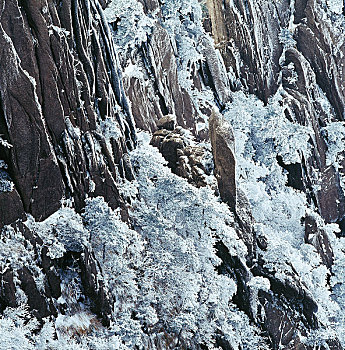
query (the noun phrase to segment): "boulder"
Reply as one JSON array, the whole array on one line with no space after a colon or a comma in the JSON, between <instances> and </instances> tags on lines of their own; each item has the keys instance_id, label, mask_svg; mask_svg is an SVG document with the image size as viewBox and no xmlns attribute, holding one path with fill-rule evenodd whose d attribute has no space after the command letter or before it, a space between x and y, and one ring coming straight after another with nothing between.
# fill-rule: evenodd
<instances>
[{"instance_id":1,"label":"boulder","mask_svg":"<svg viewBox=\"0 0 345 350\"><path fill-rule=\"evenodd\" d=\"M211 174L212 168L210 151L206 148L195 144L195 140L191 139L187 136L188 134L187 130L178 127L172 131L165 128L157 130L152 136L150 144L158 148L162 155L168 162L168 166L171 168L172 172L188 180L188 182L198 187L203 187L207 185L206 177ZM164 122L165 127L172 127L173 116L167 116Z\"/></svg>"},{"instance_id":2,"label":"boulder","mask_svg":"<svg viewBox=\"0 0 345 350\"><path fill-rule=\"evenodd\" d=\"M176 125L176 118L174 115L170 114L167 115L163 117L158 120L157 125L158 129L174 130Z\"/></svg>"}]
</instances>

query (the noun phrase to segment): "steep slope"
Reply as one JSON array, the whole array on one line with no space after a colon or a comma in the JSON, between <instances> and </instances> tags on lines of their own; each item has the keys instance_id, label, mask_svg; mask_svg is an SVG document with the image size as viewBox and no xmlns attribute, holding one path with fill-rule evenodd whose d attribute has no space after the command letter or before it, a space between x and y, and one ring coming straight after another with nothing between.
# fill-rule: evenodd
<instances>
[{"instance_id":1,"label":"steep slope","mask_svg":"<svg viewBox=\"0 0 345 350\"><path fill-rule=\"evenodd\" d=\"M343 189L344 117L343 37L345 24L341 1L218 1L154 0L106 1L100 0L20 1L3 1L0 14L1 47L0 70L0 219L1 236L0 347L10 349L16 339L21 349L73 348L118 349L342 349L344 345L344 281L345 241L343 237L344 197Z\"/></svg>"},{"instance_id":2,"label":"steep slope","mask_svg":"<svg viewBox=\"0 0 345 350\"><path fill-rule=\"evenodd\" d=\"M2 209L10 201L11 207L2 212L1 226L12 222L18 217L23 217L23 210L41 220L49 216L60 207L62 197L73 197L77 208L82 208L86 194L103 195L115 207L122 203L116 184L116 167L121 164L123 154L134 147L135 132L132 116L122 85L121 77L108 24L104 19L101 5L98 1L84 2L30 2L4 1L1 12L1 66L6 68L1 70L1 132L2 136L1 157L6 164L6 172L15 186L12 192L1 192ZM113 145L107 144L104 138L108 124L117 125L118 133L113 139Z\"/></svg>"},{"instance_id":3,"label":"steep slope","mask_svg":"<svg viewBox=\"0 0 345 350\"><path fill-rule=\"evenodd\" d=\"M344 55L342 1L334 1L331 8L327 7L328 2L321 1L292 1L270 2L265 1L225 2L224 9L221 1L207 2L216 46L220 48L228 71L233 74L233 90L242 85L244 89L256 95L266 104L271 96L281 89L282 101L286 117L289 121L311 128L311 155L303 154L294 161L281 158L280 163L290 174L289 185L306 192L309 202L313 202L326 222L338 222L341 226L344 215L344 198L340 176L344 176L340 167L336 168L326 160L327 146L326 131L321 135L323 129L330 121L342 121L344 117L344 105L345 97L343 77ZM298 175L294 181L294 173ZM302 177L302 183L297 182Z\"/></svg>"}]
</instances>

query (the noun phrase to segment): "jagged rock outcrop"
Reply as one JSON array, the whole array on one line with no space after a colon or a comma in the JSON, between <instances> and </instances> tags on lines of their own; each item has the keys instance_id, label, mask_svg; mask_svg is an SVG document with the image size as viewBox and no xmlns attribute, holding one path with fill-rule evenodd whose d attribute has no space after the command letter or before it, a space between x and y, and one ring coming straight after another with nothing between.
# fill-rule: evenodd
<instances>
[{"instance_id":1,"label":"jagged rock outcrop","mask_svg":"<svg viewBox=\"0 0 345 350\"><path fill-rule=\"evenodd\" d=\"M322 21L322 15L325 11L324 2L320 1L296 1L294 16L294 24L297 25L294 37L297 43L297 48L307 60L315 73L317 83L326 95L333 107L335 111L337 119L344 120L345 98L345 93L343 88L344 62L344 51L343 38L339 37L341 28L335 28L336 24L328 21ZM321 27L319 23L323 24Z\"/></svg>"},{"instance_id":2,"label":"jagged rock outcrop","mask_svg":"<svg viewBox=\"0 0 345 350\"><path fill-rule=\"evenodd\" d=\"M137 127L145 130L156 131L155 123L165 115L173 113L176 117L178 125L195 130L195 126L196 112L189 95L185 89L178 83L177 68L177 64L174 50L167 32L161 25L157 24L152 28L152 34L147 42L143 43L136 53L136 63L141 69L142 76L133 76L125 77L124 82L127 93L129 98L132 102L133 115L136 121Z\"/></svg>"},{"instance_id":3,"label":"jagged rock outcrop","mask_svg":"<svg viewBox=\"0 0 345 350\"><path fill-rule=\"evenodd\" d=\"M22 205L25 211L41 221L58 209L63 196L73 196L77 208L82 208L84 199L87 194L92 196L103 195L113 207L124 206L116 185L116 167L121 167L121 157L135 143L135 132L132 117L122 85L120 72L117 66L117 59L108 25L103 16L101 5L98 1L81 1L63 2L58 6L54 3L45 1L29 2L5 1L1 10L1 66L8 68L1 70L0 78L1 100L0 131L7 144L0 144L1 158L9 166L7 171L14 184L13 195L1 191L0 196L10 199L12 217L2 217L1 225L10 223L15 219L23 216ZM106 140L102 131L107 122L118 123L119 135Z\"/></svg>"},{"instance_id":4,"label":"jagged rock outcrop","mask_svg":"<svg viewBox=\"0 0 345 350\"><path fill-rule=\"evenodd\" d=\"M319 103L321 96L320 91L327 96L334 109L334 119L343 120L345 101L344 91L341 87L343 83L343 70L344 50L343 39L339 39L343 30L335 20L337 13L332 20L324 20L326 16L330 16L330 11L323 0L311 1L283 1L276 3L266 1L230 2L211 0L206 2L209 15L210 30L224 59L227 70L235 73L236 79L231 83L234 90L240 85L251 93L255 94L266 103L276 92L281 85L285 91L286 117L290 120L313 128L314 136L311 140L313 152L311 156L303 155L301 163L297 165L302 169L299 174L303 184L294 185L307 193L310 201L316 203L323 218L328 222L342 222L344 215L344 198L335 169L326 165L325 161L327 146L321 134L321 129L330 117L328 109ZM315 190L315 184L321 185L321 190ZM281 165L286 168L289 164Z\"/></svg>"},{"instance_id":5,"label":"jagged rock outcrop","mask_svg":"<svg viewBox=\"0 0 345 350\"><path fill-rule=\"evenodd\" d=\"M251 213L250 204L244 193L239 188L237 190L236 179L235 141L233 132L229 123L214 109L209 120L209 134L214 162L214 173L217 180L219 192L221 198L223 202L227 203L234 214L236 218L238 235L244 242L248 249L248 261L254 258L256 247L256 238L253 228L254 224L254 220Z\"/></svg>"},{"instance_id":6,"label":"jagged rock outcrop","mask_svg":"<svg viewBox=\"0 0 345 350\"><path fill-rule=\"evenodd\" d=\"M308 214L305 219L305 239L306 243L312 244L316 249L320 256L323 264L331 270L333 264L334 258L333 250L326 232L322 229L320 229L316 219Z\"/></svg>"},{"instance_id":7,"label":"jagged rock outcrop","mask_svg":"<svg viewBox=\"0 0 345 350\"><path fill-rule=\"evenodd\" d=\"M251 93L255 93L265 101L278 89L278 77L280 69L279 64L279 60L282 53L282 47L279 41L279 35L280 29L288 26L290 5L288 0L275 3L267 1L248 1L224 2L216 0L207 0L206 5L209 13L211 26L211 33L215 40L215 44L222 54L227 70L233 70L236 79L232 83L232 88L236 89L239 83Z\"/></svg>"},{"instance_id":8,"label":"jagged rock outcrop","mask_svg":"<svg viewBox=\"0 0 345 350\"><path fill-rule=\"evenodd\" d=\"M208 184L207 177L211 174L213 167L210 149L205 148L207 147L198 146L187 130L179 126L175 128L175 120L174 116L168 115L160 119L157 123L158 130L153 134L150 144L157 147L167 162L173 173L174 173L188 180L188 182L198 187L203 187Z\"/></svg>"},{"instance_id":9,"label":"jagged rock outcrop","mask_svg":"<svg viewBox=\"0 0 345 350\"><path fill-rule=\"evenodd\" d=\"M85 298L89 300L91 310L97 315L104 325L109 325L110 317L111 313L110 306L111 301L105 293L103 287L101 273L97 267L97 263L93 254L87 247L82 248L84 251L68 251L59 258L52 258L51 253L41 238L24 224L20 222L12 225L10 231L2 233L2 239L12 240L15 237L21 237L27 249L33 249L33 254L30 264L19 268L11 265L11 260L4 261L4 269L1 274L0 303L0 310L2 311L7 307L18 307L18 289L22 290L27 299L27 303L33 316L40 320L51 315L55 316L59 313L65 314L73 305L67 305L63 302L58 301L61 296L66 292L62 290L62 276L70 270L73 269L79 273L80 283L80 288ZM38 283L43 276L43 288ZM66 302L69 296L64 295L62 299Z\"/></svg>"},{"instance_id":10,"label":"jagged rock outcrop","mask_svg":"<svg viewBox=\"0 0 345 350\"><path fill-rule=\"evenodd\" d=\"M317 85L317 77L314 71L304 57L295 49L290 48L285 53L285 60L282 75L282 85L288 95L286 96L287 104L286 113L287 117L300 124L310 126L313 130L315 136L309 141L312 145L312 155L302 155L302 163L298 165L301 169L300 174L301 183L297 186L308 194L310 202L314 202L317 206L323 218L328 222L341 222L344 215L344 196L341 188L339 176L333 166L329 166L326 161L327 145L321 131L322 128L330 117L328 111L318 102L321 97L320 91ZM286 68L292 64L294 68L296 83L289 83L289 69ZM316 191L312 188L314 184L319 184L321 188Z\"/></svg>"},{"instance_id":11,"label":"jagged rock outcrop","mask_svg":"<svg viewBox=\"0 0 345 350\"><path fill-rule=\"evenodd\" d=\"M211 142L215 168L215 175L217 179L220 195L223 201L227 203L234 213L236 210L236 199L237 195L236 190L236 168L235 153L234 149L235 145L235 139L231 127L218 112L213 111L209 120L209 126L210 140Z\"/></svg>"},{"instance_id":12,"label":"jagged rock outcrop","mask_svg":"<svg viewBox=\"0 0 345 350\"><path fill-rule=\"evenodd\" d=\"M134 147L136 137L134 123L124 90L110 29L102 14L105 2L76 0L71 2L31 1L2 1L0 16L0 142L1 178L0 203L0 228L19 219L25 220L27 212L39 221L45 219L59 208L64 197L71 198L77 210L82 210L86 196L103 196L113 208L121 206L124 220L127 216L124 201L119 193L117 183L119 175L133 180L133 173L126 153ZM103 288L101 275L92 252L86 246L83 252L70 250L61 258L55 259L51 258L40 237L19 221L13 228L8 238L3 232L1 239L10 239L14 236L22 237L29 252L33 248L34 254L30 266L16 267L12 261L3 262L0 310L18 306L18 290L25 295L32 314L38 319L64 312L70 305L60 305L57 301L61 296L61 277L67 269L79 270L80 287L90 304L90 308L102 321L104 325L110 325L111 303ZM107 135L108 123L117 125L118 133ZM44 287L37 284L38 278L44 278Z\"/></svg>"},{"instance_id":13,"label":"jagged rock outcrop","mask_svg":"<svg viewBox=\"0 0 345 350\"><path fill-rule=\"evenodd\" d=\"M138 128L152 132L156 131L156 122L167 114L175 114L178 125L191 131L199 139L207 139L207 131L204 127L199 129L198 124L204 124L211 112L212 104L204 99L197 100L194 91L209 88L214 97L216 103L219 108L223 108L227 102L231 100L229 85L229 79L218 51L214 49L212 41L203 33L190 33L190 41L197 56L197 61L192 55L186 62L182 63L179 56L183 46L164 24L165 20L169 21L169 11L165 11L163 5L155 1L141 1L145 13L151 19L159 18L158 22L154 20L147 34L147 40L138 39L139 44L133 43L135 49L126 47L119 57L124 70L124 86L132 105L133 114ZM188 72L188 78L179 76L180 64L186 64ZM188 27L188 20L193 22L193 14L186 14L189 19L185 22L181 20L181 25ZM113 28L117 27L121 20L119 17L109 22ZM183 5L176 4L177 11L183 13L185 10ZM115 30L115 38L122 45L121 37L117 38ZM192 80L186 83L185 78Z\"/></svg>"},{"instance_id":14,"label":"jagged rock outcrop","mask_svg":"<svg viewBox=\"0 0 345 350\"><path fill-rule=\"evenodd\" d=\"M232 75L231 87L233 91L241 88L256 95L267 104L275 93L282 93L285 117L291 122L310 127L312 131L310 139L311 153L300 154L300 162L294 163L277 156L277 162L287 173L287 185L306 193L309 205L315 206L323 219L328 223L337 222L342 227L345 206L344 195L341 185L342 169L336 170L327 160L329 148L328 140L323 129L330 120L343 120L345 98L343 89L339 88L343 83L343 39L339 39L343 30L340 23L337 19L340 14L332 14L324 1L283 1L276 3L265 1L246 1L226 2L210 0L206 2L208 17L204 21L204 26L213 36L216 46L223 56L226 68ZM298 328L293 316L294 312L287 311L297 297L279 297L276 301L261 291L260 302L264 307L267 318L263 325L269 334L274 348L281 346L288 348L307 348L295 337L291 338L294 329ZM306 215L305 222L305 242L314 246L320 256L322 263L331 270L334 261L332 247L327 234L313 217ZM257 242L261 250L266 250L269 243L265 238L259 236ZM271 272L263 275L271 280L271 289L275 290ZM338 341L326 341L336 348L342 348ZM321 105L325 95L332 107ZM280 291L284 293L289 290L289 286L281 286ZM317 309L313 300L311 309L311 314ZM302 285L295 290L304 290ZM317 326L313 320L309 325ZM276 328L276 324L283 326ZM265 294L266 301L262 299Z\"/></svg>"},{"instance_id":15,"label":"jagged rock outcrop","mask_svg":"<svg viewBox=\"0 0 345 350\"><path fill-rule=\"evenodd\" d=\"M140 199L139 187L129 153L136 146L136 131L141 129L152 133L151 144L159 149L172 172L205 191L219 195L214 202L232 218L220 232L205 220L202 233L196 227L181 250L183 258L193 258L193 234L198 233L198 237L219 261L213 262L212 270L234 289L224 304L233 304L259 332L266 347L274 349L313 349L313 345L305 344L305 338L323 327L325 319L319 319L318 304L324 302L310 293L310 276L317 279L317 275L303 276L304 259L297 270L287 253L280 261L274 260L278 249L254 218L251 202L237 183L236 166L235 134L223 115L233 102L237 89L256 95L267 105L275 94L280 94L286 120L309 130L309 151L299 149L297 159L292 160L280 153L274 154L273 161L286 177L286 186L304 194L305 210L301 222L291 224L297 232L291 250L306 244L312 253L308 259L321 260L309 270L327 271L325 286L330 299L336 254L333 237L323 225L337 222L344 231L345 201L342 178L345 167L330 164L328 154L330 142L325 128L330 121L343 121L345 108L343 27L329 14L324 0L240 1L206 0L206 8L179 2L148 0L133 1L128 8L146 16L140 26L140 36L121 41L119 27L135 31L141 20L136 12L133 22L125 23L121 15L110 21L102 12L111 2L106 0L3 1L0 7L0 159L0 230L0 239L9 258L1 260L0 282L0 312L27 303L33 316L43 323L46 318L81 310L81 303L108 328L114 320L113 309L126 301L111 294L101 262L109 251L100 239L98 257L87 240L81 244L77 239L79 232L72 230L73 242L62 247L57 243L60 233L54 225L42 231L48 237L45 241L24 220L44 220L59 209L63 200L78 213L83 213L86 198L102 196L111 208L119 208L133 236L123 234L119 223L109 225L112 231L119 231L119 247L109 247L110 253L121 256L117 249L139 256L133 235L153 223L155 218L150 211L149 194L145 210L153 216L136 227L130 217ZM140 320L142 309L127 316L146 336L152 336L150 346L207 349L205 338L193 339L193 326L188 331L195 343L184 342L181 335L188 324L172 330L158 318L160 306L146 300L150 321ZM124 275L138 293L142 287L135 276L146 273L132 261L133 274ZM217 331L210 337L223 349L233 349L222 330ZM205 298L208 321L215 317L213 295L199 295L194 300ZM342 349L336 335L330 334L318 348ZM187 320L191 306L179 295L174 301ZM160 217L157 231L164 232L168 217ZM9 252L12 243L22 257L16 261ZM259 174L260 180L270 175L273 168ZM200 261L195 261L198 276L202 280ZM213 40L200 27L202 19ZM165 251L168 267L173 255ZM69 291L67 284L71 285L73 297L66 297ZM100 229L95 235L105 236L107 232ZM79 216L81 228L88 225ZM148 176L147 181L154 183L157 179ZM283 224L280 233L287 233ZM234 237L228 234L234 228ZM142 240L149 241L150 234Z\"/></svg>"}]
</instances>

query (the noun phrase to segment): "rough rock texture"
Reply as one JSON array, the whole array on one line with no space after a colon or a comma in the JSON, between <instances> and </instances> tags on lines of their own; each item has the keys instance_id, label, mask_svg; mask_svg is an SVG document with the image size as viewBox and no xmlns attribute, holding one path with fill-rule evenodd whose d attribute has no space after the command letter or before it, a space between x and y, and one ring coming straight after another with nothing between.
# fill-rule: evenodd
<instances>
[{"instance_id":1,"label":"rough rock texture","mask_svg":"<svg viewBox=\"0 0 345 350\"><path fill-rule=\"evenodd\" d=\"M215 175L217 179L220 195L223 201L227 203L234 212L236 211L236 168L235 153L234 149L235 145L235 139L230 125L224 120L220 114L215 111L213 111L209 120L209 126L210 140L211 142L215 168Z\"/></svg>"},{"instance_id":2,"label":"rough rock texture","mask_svg":"<svg viewBox=\"0 0 345 350\"><path fill-rule=\"evenodd\" d=\"M270 2L266 1L239 1L233 2L210 0L206 2L211 26L210 30L224 59L227 70L234 73L236 78L232 83L233 90L241 87L256 95L265 102L281 87L285 90L286 117L290 120L312 128L315 136L311 139L313 155L304 155L301 164L296 164L300 169L296 175L290 174L290 185L306 192L310 202L316 202L322 217L328 222L341 222L344 216L345 201L336 170L326 165L325 155L327 150L326 142L321 135L321 129L331 116L327 108L319 103L321 95L325 94L330 102L335 113L334 117L338 120L344 120L345 93L343 87L344 48L341 28L334 22L333 29L328 21L324 21L327 11L324 0L307 0ZM294 176L299 180L303 183L293 183ZM291 166L288 164L280 164L286 168ZM322 187L315 191L316 184Z\"/></svg>"},{"instance_id":3,"label":"rough rock texture","mask_svg":"<svg viewBox=\"0 0 345 350\"><path fill-rule=\"evenodd\" d=\"M121 77L110 29L103 16L102 8L106 2L77 0L56 2L48 1L15 1L1 2L0 19L0 139L1 180L9 184L0 194L0 228L17 220L26 218L25 212L38 220L45 219L59 208L64 197L71 198L77 210L81 210L86 196L103 196L112 208L121 207L123 219L127 218L124 200L119 194L117 182L119 175L133 180L133 173L126 153L134 147L136 137L133 119L122 84ZM59 305L56 301L61 295L61 277L69 268L79 270L82 291L91 304L90 309L101 319L104 325L109 325L110 311L110 302L104 292L97 263L85 246L84 253L69 251L60 259L51 259L40 237L19 222L13 226L14 233L9 236L17 235L27 241L29 253L33 248L34 257L29 266L18 267L12 266L10 261L3 262L6 266L1 274L0 309L17 306L17 296L18 288L26 295L28 304L33 315L39 319L64 311L64 305ZM107 123L116 124L119 131L115 134L107 135ZM44 275L44 289L37 285L37 270ZM6 240L4 232L0 238Z\"/></svg>"},{"instance_id":4,"label":"rough rock texture","mask_svg":"<svg viewBox=\"0 0 345 350\"><path fill-rule=\"evenodd\" d=\"M167 33L159 24L156 24L152 34L148 41L141 46L138 50L135 63L143 67L143 73L144 77L129 77L124 79L124 84L129 98L133 104L133 115L136 121L137 127L146 130L154 131L156 121L165 115L173 113L176 117L179 126L195 129L196 112L189 95L178 83L177 70L177 64L174 51Z\"/></svg>"},{"instance_id":5,"label":"rough rock texture","mask_svg":"<svg viewBox=\"0 0 345 350\"><path fill-rule=\"evenodd\" d=\"M209 135L212 148L214 163L214 173L217 180L219 192L222 201L228 204L235 216L237 224L237 232L241 240L243 240L248 249L248 261L254 258L256 247L256 241L255 234L253 230L254 220L252 216L249 202L245 195L241 190L237 190L236 181L235 138L230 124L215 110L213 110L209 122Z\"/></svg>"},{"instance_id":6,"label":"rough rock texture","mask_svg":"<svg viewBox=\"0 0 345 350\"><path fill-rule=\"evenodd\" d=\"M322 1L296 1L294 17L294 22L297 26L295 34L298 49L308 61L316 76L317 83L330 101L336 113L337 119L344 120L345 98L345 92L343 86L344 65L345 61L344 54L344 46L341 45L343 38L339 43L339 33L335 31L331 24L325 23L321 28L319 24L322 20L322 11L319 10L325 5Z\"/></svg>"},{"instance_id":7,"label":"rough rock texture","mask_svg":"<svg viewBox=\"0 0 345 350\"><path fill-rule=\"evenodd\" d=\"M13 273L11 270L7 270L1 274L1 283L3 287L1 289L1 296L0 300L1 312L7 307L15 307L17 306L17 302L15 294L15 285L13 279Z\"/></svg>"},{"instance_id":8,"label":"rough rock texture","mask_svg":"<svg viewBox=\"0 0 345 350\"><path fill-rule=\"evenodd\" d=\"M188 180L188 182L198 187L202 187L207 185L207 176L211 174L213 166L210 151L206 148L195 144L195 140L192 139L185 129L178 127L176 129L172 127L171 118L162 117L156 125L161 129L154 132L150 143L159 149L172 171L174 173Z\"/></svg>"},{"instance_id":9,"label":"rough rock texture","mask_svg":"<svg viewBox=\"0 0 345 350\"><path fill-rule=\"evenodd\" d=\"M206 87L210 89L219 108L223 108L226 103L231 99L229 88L229 81L219 54L215 49L210 38L203 34L198 39L191 37L195 42L197 53L200 57L196 62L191 61L188 69L188 73L192 79L192 85L191 89L183 83L178 75L178 68L182 65L179 56L179 43L159 21L151 27L146 41L142 42L133 50L127 50L121 55L123 68L128 68L127 60L138 68L136 73L124 73L124 86L132 105L133 116L139 129L155 132L157 121L167 114L176 115L177 125L190 130L199 139L207 139L207 132L204 128L200 130L196 127L198 122L204 123L210 114L212 107L209 102L202 100L196 102L193 90L201 90ZM143 8L150 17L158 17L164 20L164 13L162 13L162 5L155 1L142 0ZM114 29L116 24L111 23ZM184 10L183 5L180 10Z\"/></svg>"},{"instance_id":10,"label":"rough rock texture","mask_svg":"<svg viewBox=\"0 0 345 350\"><path fill-rule=\"evenodd\" d=\"M266 103L278 91L284 96L285 116L289 121L312 128L312 135L309 141L311 145L311 153L302 154L300 163L292 163L277 156L277 162L287 173L287 185L304 192L310 205L315 206L323 219L329 223L339 223L342 229L345 205L344 194L341 185L342 168L336 169L326 161L328 146L322 128L331 120L343 120L345 102L344 87L344 55L343 30L336 20L337 14L330 14L323 0L284 1L275 2L265 1L228 1L208 0L206 4L208 16L204 20L204 26L213 36L216 47L220 50L227 70L233 77L231 84L232 90L242 89L255 94ZM258 295L267 317L261 325L268 332L272 348L307 348L295 334L299 324L300 311L287 311L300 297L286 295L290 287L281 285L278 289L286 296L277 299L263 292ZM326 232L320 228L314 218L306 214L305 223L305 242L314 246L320 256L322 263L331 270L334 258L331 244ZM313 327L317 325L310 316L315 305L312 301L313 308L305 305L307 323ZM257 241L259 248L263 251L267 249L267 240L262 236L258 236ZM271 282L271 289L275 292L271 272L263 274L264 269L260 268L260 276L265 275ZM320 103L324 95L330 102L332 110ZM336 341L330 347L341 348L340 342ZM234 205L234 191L229 201ZM296 289L302 293L303 287L299 285ZM228 150L228 160L234 158ZM324 21L329 15L333 20ZM217 170L217 159L215 155L215 167ZM256 266L254 272L258 273Z\"/></svg>"},{"instance_id":11,"label":"rough rock texture","mask_svg":"<svg viewBox=\"0 0 345 350\"><path fill-rule=\"evenodd\" d=\"M307 193L310 202L315 201L322 216L327 222L340 222L344 215L344 196L340 186L339 176L333 166L326 165L326 157L327 147L324 139L321 134L321 129L329 117L328 111L323 108L318 102L320 91L316 84L316 76L306 60L296 49L288 49L285 54L285 63L282 73L283 80L282 85L285 90L288 94L286 98L287 102L286 115L293 120L303 125L312 127L315 136L310 142L312 145L312 155L303 157L301 167L302 169L300 178L303 182L294 187L298 187ZM292 62L298 77L297 83L292 86L288 81L288 70L286 69ZM313 189L313 184L318 184L322 187L318 190Z\"/></svg>"},{"instance_id":12,"label":"rough rock texture","mask_svg":"<svg viewBox=\"0 0 345 350\"><path fill-rule=\"evenodd\" d=\"M25 219L25 215L23 205L20 197L15 188L10 192L0 192L0 222L4 225L10 224L19 219Z\"/></svg>"},{"instance_id":13,"label":"rough rock texture","mask_svg":"<svg viewBox=\"0 0 345 350\"><path fill-rule=\"evenodd\" d=\"M302 343L298 330L298 325L301 321L300 315L292 310L287 309L284 300L278 299L267 293L260 291L259 298L265 313L265 319L262 321L264 326L267 327L267 331L272 341L272 348L277 348L281 347L285 348L302 350L311 348ZM303 326L301 330L303 335Z\"/></svg>"},{"instance_id":14,"label":"rough rock texture","mask_svg":"<svg viewBox=\"0 0 345 350\"><path fill-rule=\"evenodd\" d=\"M169 14L162 1L140 0L146 15L153 20L143 39L128 47L115 48L119 19L109 24L102 13L108 2L96 0L27 0L1 1L0 19L0 230L6 225L0 236L2 246L10 239L18 240L18 247L30 255L29 263L18 267L10 258L0 263L0 312L26 298L32 315L39 319L65 313L75 306L57 302L64 292L63 279L71 270L82 294L81 299L106 327L110 325L112 308L115 302L107 293L98 260L88 246L69 250L54 259L37 233L21 222L31 215L39 222L57 211L65 197L79 213L83 211L85 198L100 196L113 208L121 208L122 218L131 223L119 186L120 178L133 181L135 177L128 154L136 145L136 128L152 132L151 144L159 149L172 171L197 187L210 186L231 209L238 238L246 245L248 255L233 256L216 231L217 244L213 247L221 261L216 271L235 280L237 290L231 300L260 331L267 346L273 349L313 349L302 342L305 335L323 326L317 316L318 304L289 260L282 262L289 266L288 273L268 264L264 257L272 244L263 233L258 232L249 201L236 182L235 138L231 128L213 108L221 112L233 101L230 90L242 90L257 95L266 105L279 90L287 120L310 128L310 151L299 155L299 161L291 162L278 154L275 160L287 177L286 185L305 194L306 202L327 223L339 223L344 232L345 199L341 180L345 167L335 167L327 162L327 136L323 130L328 121L343 121L345 106L343 29L324 22L325 4L323 0L241 1L206 0L204 24L216 44L202 31L193 31L194 13L185 13L183 3L176 3L180 32L174 33L169 26ZM321 269L326 267L331 275L335 257L332 240L315 217L305 213L302 240L319 254ZM232 349L232 345L217 333L216 342L222 349ZM325 340L330 349L342 349L337 338ZM269 282L269 288L253 285L256 278ZM208 181L214 173L218 186ZM212 145L213 164L210 149L199 140ZM332 107L322 104L325 95ZM197 343L197 349L208 348Z\"/></svg>"},{"instance_id":15,"label":"rough rock texture","mask_svg":"<svg viewBox=\"0 0 345 350\"><path fill-rule=\"evenodd\" d=\"M234 2L213 0L208 0L206 4L209 13L211 25L211 32L215 40L215 44L222 54L224 58L225 65L228 70L233 70L238 81L233 81L233 88L235 89L239 83L251 93L255 93L265 101L277 90L278 84L277 80L279 71L279 60L283 49L279 43L279 32L281 28L288 25L289 17L289 1L276 2L262 1L238 1Z\"/></svg>"},{"instance_id":16,"label":"rough rock texture","mask_svg":"<svg viewBox=\"0 0 345 350\"><path fill-rule=\"evenodd\" d=\"M0 193L1 202L5 196L11 203L11 219L3 218L0 226L23 216L22 208L38 219L44 219L58 209L63 196L73 196L77 208L81 208L86 194L105 196L114 208L124 204L117 190L115 168L120 164L122 155L132 148L135 137L134 124L122 86L120 72L116 66L117 60L108 26L103 17L101 5L98 1L61 2L57 7L53 2L41 1L27 2L5 1L1 10L0 42L1 46L0 65L7 68L0 71L0 97L1 101L0 132L11 147L0 146L1 159L8 164L8 173L15 186L13 194ZM101 132L102 126L107 122L118 123L119 135L107 142ZM16 194L20 196L21 204Z\"/></svg>"},{"instance_id":17,"label":"rough rock texture","mask_svg":"<svg viewBox=\"0 0 345 350\"><path fill-rule=\"evenodd\" d=\"M52 258L47 247L39 236L22 223L19 222L11 226L15 235L23 238L27 248L31 247L34 253L33 259L28 266L24 266L20 268L13 268L8 260L6 263L4 271L1 275L2 284L0 290L0 310L4 310L7 307L14 307L18 306L17 297L19 287L27 297L27 303L33 315L40 320L45 317L52 315L56 316L58 312L65 314L66 304L57 302L62 295L61 282L61 276L69 270L74 269L78 272L81 283L80 286L84 296L89 300L91 310L97 315L104 325L109 325L110 315L110 301L104 291L102 282L101 273L98 268L93 253L90 253L87 247L84 247L82 252L76 251L69 251L59 258ZM38 285L38 270L43 274L44 282L44 289L42 290ZM2 239L10 239L13 234L8 236L3 232ZM18 278L14 281L14 275Z\"/></svg>"},{"instance_id":18,"label":"rough rock texture","mask_svg":"<svg viewBox=\"0 0 345 350\"><path fill-rule=\"evenodd\" d=\"M306 216L305 221L305 239L306 243L312 244L320 255L323 264L327 266L331 270L333 263L334 256L332 248L327 234L324 230L319 228L316 220L311 216Z\"/></svg>"},{"instance_id":19,"label":"rough rock texture","mask_svg":"<svg viewBox=\"0 0 345 350\"><path fill-rule=\"evenodd\" d=\"M175 128L176 122L176 118L175 116L170 114L171 115L167 115L158 120L157 125L158 129L174 130Z\"/></svg>"},{"instance_id":20,"label":"rough rock texture","mask_svg":"<svg viewBox=\"0 0 345 350\"><path fill-rule=\"evenodd\" d=\"M86 247L78 260L80 268L80 272L82 284L84 291L85 295L91 299L92 304L91 309L102 321L103 325L109 326L111 315L111 302L108 298L107 294L104 290L104 286L102 281L100 277L101 273L97 267L97 261L94 256L94 254L89 252Z\"/></svg>"}]
</instances>

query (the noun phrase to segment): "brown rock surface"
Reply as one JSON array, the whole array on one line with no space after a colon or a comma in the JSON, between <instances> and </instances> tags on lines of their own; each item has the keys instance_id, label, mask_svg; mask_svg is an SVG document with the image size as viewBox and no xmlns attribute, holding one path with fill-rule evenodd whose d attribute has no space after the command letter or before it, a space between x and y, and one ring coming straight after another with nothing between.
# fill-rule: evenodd
<instances>
[{"instance_id":1,"label":"brown rock surface","mask_svg":"<svg viewBox=\"0 0 345 350\"><path fill-rule=\"evenodd\" d=\"M317 222L315 218L309 215L307 215L305 219L305 242L313 245L317 251L320 255L322 263L330 269L332 268L334 256L332 247L328 238L327 234L324 230L319 228Z\"/></svg>"},{"instance_id":2,"label":"brown rock surface","mask_svg":"<svg viewBox=\"0 0 345 350\"><path fill-rule=\"evenodd\" d=\"M117 190L115 168L120 165L122 155L132 148L135 135L132 117L122 86L120 73L116 66L116 56L109 28L103 16L100 2L94 0L90 1L88 7L84 1L75 0L71 2L63 1L59 7L50 1L43 0L28 2L6 1L1 9L0 44L0 66L7 69L0 69L0 132L13 147L6 148L0 144L0 158L8 164L8 171L16 189L10 194L1 194L1 198L7 198L12 209L11 220L6 219L5 224L23 216L23 209L39 220L44 219L58 209L63 196L69 196L74 198L77 209L81 208L86 194L105 197L112 207L123 206L123 202ZM96 129L105 118L110 118L120 131L119 138L115 149L109 149L107 142L98 137ZM118 106L122 109L122 113L116 112Z\"/></svg>"},{"instance_id":3,"label":"brown rock surface","mask_svg":"<svg viewBox=\"0 0 345 350\"><path fill-rule=\"evenodd\" d=\"M214 110L209 120L209 133L214 161L215 171L215 175L217 179L220 195L223 201L228 204L231 209L235 212L236 210L236 163L234 146L235 148L235 140L231 127L219 113Z\"/></svg>"},{"instance_id":4,"label":"brown rock surface","mask_svg":"<svg viewBox=\"0 0 345 350\"><path fill-rule=\"evenodd\" d=\"M182 129L181 127L178 127L174 130L160 129L153 134L151 141L151 145L157 147L163 156L168 162L168 166L171 168L172 172L188 180L188 182L198 187L203 187L207 185L206 175L210 175L212 166L210 163L210 151L204 147L195 144L195 140L191 139L186 130ZM172 127L171 117L164 119L164 127Z\"/></svg>"}]
</instances>

